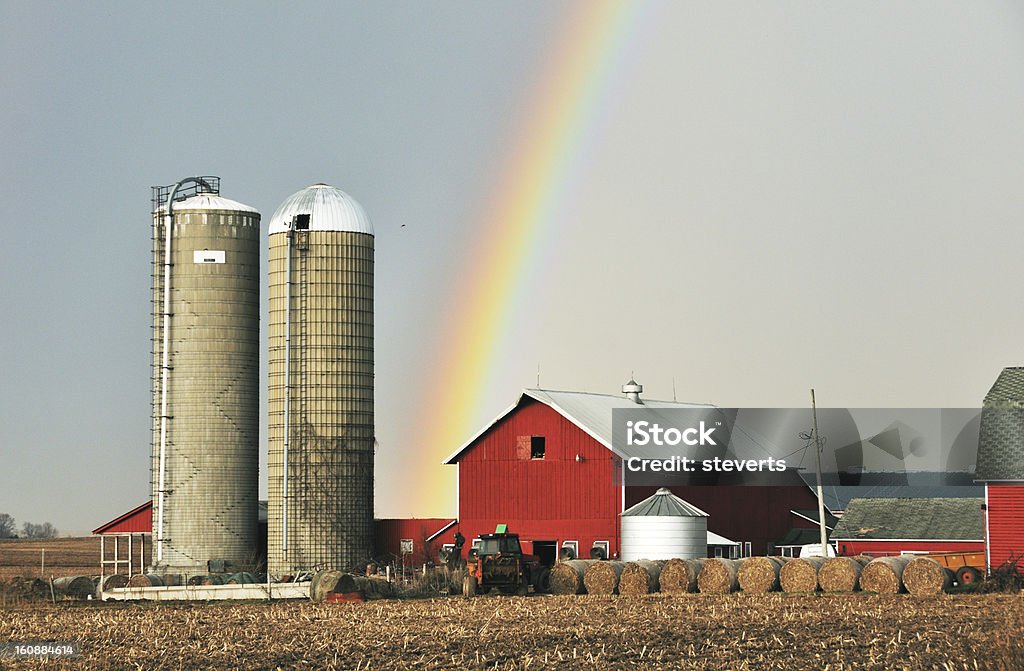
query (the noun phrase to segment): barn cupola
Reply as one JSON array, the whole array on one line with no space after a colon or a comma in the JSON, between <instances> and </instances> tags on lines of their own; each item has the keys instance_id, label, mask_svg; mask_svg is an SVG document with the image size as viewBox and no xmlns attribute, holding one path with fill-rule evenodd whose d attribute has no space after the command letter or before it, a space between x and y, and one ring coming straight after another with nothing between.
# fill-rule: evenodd
<instances>
[{"instance_id":1,"label":"barn cupola","mask_svg":"<svg viewBox=\"0 0 1024 671\"><path fill-rule=\"evenodd\" d=\"M622 387L622 391L628 399L637 404L643 404L640 395L644 388L632 378Z\"/></svg>"}]
</instances>

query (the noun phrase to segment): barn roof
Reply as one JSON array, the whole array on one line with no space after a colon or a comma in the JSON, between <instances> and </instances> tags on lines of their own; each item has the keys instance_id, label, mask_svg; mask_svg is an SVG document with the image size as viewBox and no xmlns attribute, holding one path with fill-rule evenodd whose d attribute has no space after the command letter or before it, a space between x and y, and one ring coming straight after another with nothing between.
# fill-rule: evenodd
<instances>
[{"instance_id":1,"label":"barn roof","mask_svg":"<svg viewBox=\"0 0 1024 671\"><path fill-rule=\"evenodd\" d=\"M834 540L969 540L976 541L984 539L984 514L982 510L983 498L900 498L892 499L872 498L852 500L830 537Z\"/></svg>"},{"instance_id":2,"label":"barn roof","mask_svg":"<svg viewBox=\"0 0 1024 671\"><path fill-rule=\"evenodd\" d=\"M984 481L1015 481L1024 480L1024 367L1009 367L1003 369L983 401L977 460L976 479Z\"/></svg>"},{"instance_id":3,"label":"barn roof","mask_svg":"<svg viewBox=\"0 0 1024 671\"><path fill-rule=\"evenodd\" d=\"M617 409L642 409L656 417L660 410L675 409L706 409L712 412L717 411L717 407L710 404L699 404L644 399L640 406L624 396L581 392L534 389L524 389L515 403L501 413L444 460L443 464L452 464L479 438L509 415L529 399L548 405L597 441L623 458L635 455L624 455L613 447L613 411ZM671 420L666 419L665 424L671 424Z\"/></svg>"},{"instance_id":4,"label":"barn roof","mask_svg":"<svg viewBox=\"0 0 1024 671\"><path fill-rule=\"evenodd\" d=\"M707 545L712 546L720 545L721 546L737 546L740 544L709 530L707 533Z\"/></svg>"},{"instance_id":5,"label":"barn roof","mask_svg":"<svg viewBox=\"0 0 1024 671\"><path fill-rule=\"evenodd\" d=\"M137 532L144 531L148 532L152 528L144 530L136 525L127 524L131 521L138 519L142 522L149 521L151 526L151 515L152 501L146 501L146 502L108 522L90 532L95 535L102 534L119 533L125 530L126 527L132 527L131 531Z\"/></svg>"},{"instance_id":6,"label":"barn roof","mask_svg":"<svg viewBox=\"0 0 1024 671\"><path fill-rule=\"evenodd\" d=\"M827 511L834 514L846 510L852 500L860 498L878 498L887 499L910 498L975 498L984 496L984 487L975 483L973 474L966 472L886 472L872 473L867 472L854 474L839 474L841 480L837 483L833 474L824 474L823 490L824 502ZM816 481L814 472L800 472L800 476L816 496Z\"/></svg>"},{"instance_id":7,"label":"barn roof","mask_svg":"<svg viewBox=\"0 0 1024 671\"><path fill-rule=\"evenodd\" d=\"M814 544L820 544L820 529L803 528L793 527L783 537L774 543L778 547L784 547L800 546Z\"/></svg>"}]
</instances>

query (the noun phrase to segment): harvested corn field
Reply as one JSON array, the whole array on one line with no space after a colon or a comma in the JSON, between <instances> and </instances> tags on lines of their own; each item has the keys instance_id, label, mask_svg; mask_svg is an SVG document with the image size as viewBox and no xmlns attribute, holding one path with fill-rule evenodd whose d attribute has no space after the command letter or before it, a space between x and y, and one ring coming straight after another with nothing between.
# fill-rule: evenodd
<instances>
[{"instance_id":1,"label":"harvested corn field","mask_svg":"<svg viewBox=\"0 0 1024 671\"><path fill-rule=\"evenodd\" d=\"M754 608L750 596L728 596L654 596L631 599L598 596L490 597L335 604L292 603L225 605L58 604L0 610L0 626L9 640L72 639L81 643L82 659L23 662L22 667L54 669L195 668L224 669L567 669L592 668L669 669L966 669L971 668L1012 669L1024 668L1024 611L1020 595L909 597L858 595L811 596L759 595Z\"/></svg>"}]
</instances>

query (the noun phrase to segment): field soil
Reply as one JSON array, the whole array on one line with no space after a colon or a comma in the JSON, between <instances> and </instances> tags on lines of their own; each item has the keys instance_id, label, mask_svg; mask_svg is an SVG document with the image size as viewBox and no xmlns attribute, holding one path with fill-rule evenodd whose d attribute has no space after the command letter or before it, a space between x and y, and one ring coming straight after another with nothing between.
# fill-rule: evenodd
<instances>
[{"instance_id":1,"label":"field soil","mask_svg":"<svg viewBox=\"0 0 1024 671\"><path fill-rule=\"evenodd\" d=\"M100 540L98 536L59 538L42 540L28 539L0 539L0 582L14 577L21 577L26 579L84 575L100 575ZM45 565L41 576L41 560L45 549Z\"/></svg>"},{"instance_id":2,"label":"field soil","mask_svg":"<svg viewBox=\"0 0 1024 671\"><path fill-rule=\"evenodd\" d=\"M579 596L488 597L330 604L308 602L174 605L93 603L28 604L0 610L0 630L7 641L57 640L81 643L81 659L0 661L0 667L60 669L501 669L776 669L780 670L927 669L1024 669L1024 598L1019 595L946 595L918 598L907 595L684 595L633 597Z\"/></svg>"}]
</instances>

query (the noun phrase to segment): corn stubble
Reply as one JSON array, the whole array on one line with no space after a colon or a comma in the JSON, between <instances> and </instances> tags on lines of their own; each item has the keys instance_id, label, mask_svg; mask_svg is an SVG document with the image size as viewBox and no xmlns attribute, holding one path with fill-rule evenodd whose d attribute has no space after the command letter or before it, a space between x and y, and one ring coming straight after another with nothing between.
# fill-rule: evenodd
<instances>
[{"instance_id":1,"label":"corn stubble","mask_svg":"<svg viewBox=\"0 0 1024 671\"><path fill-rule=\"evenodd\" d=\"M73 606L42 604L0 610L0 626L7 640L78 640L82 646L82 659L18 662L25 668L68 669L293 669L564 669L597 668L664 669L926 669L1024 669L1024 613L1019 595L942 596L907 599L866 595L790 596L776 593L757 596L656 595L629 599L598 596L458 598L326 605L306 602L263 604L77 604Z\"/></svg>"}]
</instances>

